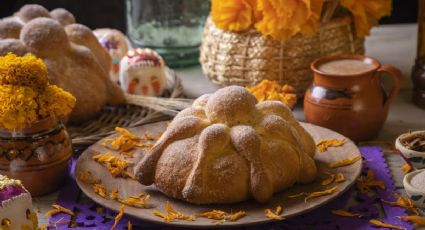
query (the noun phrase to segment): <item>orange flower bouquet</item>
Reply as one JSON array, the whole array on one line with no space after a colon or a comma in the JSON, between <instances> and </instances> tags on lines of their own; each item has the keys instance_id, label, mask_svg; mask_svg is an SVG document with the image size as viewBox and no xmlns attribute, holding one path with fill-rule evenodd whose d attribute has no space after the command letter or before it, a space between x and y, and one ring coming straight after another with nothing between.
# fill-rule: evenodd
<instances>
[{"instance_id":1,"label":"orange flower bouquet","mask_svg":"<svg viewBox=\"0 0 425 230\"><path fill-rule=\"evenodd\" d=\"M248 86L258 84L262 79L274 80L281 84L293 85L299 94L303 93L306 88L311 83L312 75L309 69L310 62L320 56L341 53L364 53L363 40L373 26L378 24L380 18L391 13L391 0L231 0L212 0L210 17L206 24L203 36L200 59L204 72L215 83L223 85L235 84Z\"/></svg>"}]
</instances>

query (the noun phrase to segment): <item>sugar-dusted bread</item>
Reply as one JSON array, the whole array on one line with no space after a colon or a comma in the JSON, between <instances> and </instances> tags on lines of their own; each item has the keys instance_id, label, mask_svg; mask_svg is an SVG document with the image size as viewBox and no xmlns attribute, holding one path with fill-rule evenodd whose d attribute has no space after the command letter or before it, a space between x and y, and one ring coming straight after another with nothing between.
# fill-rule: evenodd
<instances>
[{"instance_id":1,"label":"sugar-dusted bread","mask_svg":"<svg viewBox=\"0 0 425 230\"><path fill-rule=\"evenodd\" d=\"M79 123L94 117L106 105L116 105L124 103L124 96L118 85L110 81L109 72L112 64L112 60L109 54L100 44L90 29L83 25L76 24L74 16L64 9L59 8L50 12L40 5L25 5L13 16L0 20L0 55L4 55L10 52L23 55L29 52L44 60L48 68L50 82L61 87L75 96L78 101L70 117L70 122Z\"/></svg>"},{"instance_id":2,"label":"sugar-dusted bread","mask_svg":"<svg viewBox=\"0 0 425 230\"><path fill-rule=\"evenodd\" d=\"M159 190L171 197L198 204L234 203L246 200L252 197L259 202L267 202L273 194L292 186L297 183L309 183L315 179L317 171L313 156L315 152L315 145L313 139L300 125L294 118L289 108L280 102L272 101L257 103L256 99L244 87L230 86L222 89L210 95L203 95L194 102L192 106L180 112L171 123L165 132L151 150L138 164L135 170L138 180L145 185L155 184Z\"/></svg>"}]
</instances>

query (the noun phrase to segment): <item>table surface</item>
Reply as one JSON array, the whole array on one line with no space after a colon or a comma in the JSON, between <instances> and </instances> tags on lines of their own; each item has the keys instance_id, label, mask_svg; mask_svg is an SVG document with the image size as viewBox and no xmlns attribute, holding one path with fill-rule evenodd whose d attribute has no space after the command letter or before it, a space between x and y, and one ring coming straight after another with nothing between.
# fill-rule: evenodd
<instances>
[{"instance_id":1,"label":"table surface","mask_svg":"<svg viewBox=\"0 0 425 230\"><path fill-rule=\"evenodd\" d=\"M384 141L393 142L398 135L411 130L425 129L425 110L419 108L412 104L411 99L411 92L412 84L410 80L410 75L416 54L417 28L416 24L397 24L395 25L386 25L375 28L371 31L371 36L366 38L366 55L376 58L384 64L392 65L400 69L405 77L404 84L400 93L391 108L386 122L376 141ZM190 67L190 68L179 69L175 70L181 79L185 89L185 93L188 97L195 98L205 93L210 93L220 88L207 80L207 79L202 73L200 66ZM399 169L404 163L401 158L388 148L385 152L393 177L400 192L404 192L402 183L403 175ZM40 224L46 224L49 220L44 216L44 212L50 209L50 205L55 203L58 194L57 192L46 196L34 198L34 206L40 210L39 215ZM297 106L294 111L295 115L299 120L304 121L304 114L301 106Z\"/></svg>"}]
</instances>

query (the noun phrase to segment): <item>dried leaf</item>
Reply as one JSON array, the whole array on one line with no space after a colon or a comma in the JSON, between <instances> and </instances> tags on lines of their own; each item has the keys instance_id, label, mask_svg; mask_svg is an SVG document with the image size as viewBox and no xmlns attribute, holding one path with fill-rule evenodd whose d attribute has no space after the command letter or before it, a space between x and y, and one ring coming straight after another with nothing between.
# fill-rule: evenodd
<instances>
[{"instance_id":1,"label":"dried leaf","mask_svg":"<svg viewBox=\"0 0 425 230\"><path fill-rule=\"evenodd\" d=\"M330 147L339 147L344 145L345 143L345 139L340 140L336 139L322 139L324 140L320 140L316 145L320 152L325 152Z\"/></svg>"},{"instance_id":2,"label":"dried leaf","mask_svg":"<svg viewBox=\"0 0 425 230\"><path fill-rule=\"evenodd\" d=\"M394 229L403 230L405 230L405 228L398 226L385 223L375 219L372 219L368 221L370 222L370 223L378 227Z\"/></svg>"},{"instance_id":3,"label":"dried leaf","mask_svg":"<svg viewBox=\"0 0 425 230\"><path fill-rule=\"evenodd\" d=\"M45 216L50 216L54 215L58 213L65 213L72 216L76 215L74 213L74 212L64 207L57 204L53 204L52 207L54 208L50 210L45 213Z\"/></svg>"},{"instance_id":4,"label":"dried leaf","mask_svg":"<svg viewBox=\"0 0 425 230\"><path fill-rule=\"evenodd\" d=\"M336 176L335 182L340 183L344 182L345 181L345 177L344 174L340 173L339 172Z\"/></svg>"},{"instance_id":5,"label":"dried leaf","mask_svg":"<svg viewBox=\"0 0 425 230\"><path fill-rule=\"evenodd\" d=\"M124 214L124 207L126 206L122 205L121 204L119 212L115 218L114 219L114 223L111 227L111 230L115 230L116 227L123 216Z\"/></svg>"},{"instance_id":6,"label":"dried leaf","mask_svg":"<svg viewBox=\"0 0 425 230\"><path fill-rule=\"evenodd\" d=\"M271 219L278 220L280 220L278 221L285 219L281 216L280 215L282 211L282 207L281 206L277 206L274 212L270 209L265 209L264 211L264 215L269 218Z\"/></svg>"},{"instance_id":7,"label":"dried leaf","mask_svg":"<svg viewBox=\"0 0 425 230\"><path fill-rule=\"evenodd\" d=\"M404 221L409 221L416 224L420 226L425 226L425 218L420 216L399 216L397 217Z\"/></svg>"},{"instance_id":8,"label":"dried leaf","mask_svg":"<svg viewBox=\"0 0 425 230\"><path fill-rule=\"evenodd\" d=\"M361 217L361 214L359 213L354 213L344 210L332 210L332 214L345 217Z\"/></svg>"},{"instance_id":9,"label":"dried leaf","mask_svg":"<svg viewBox=\"0 0 425 230\"><path fill-rule=\"evenodd\" d=\"M315 192L309 194L305 199L305 201L309 200L310 199L319 197L329 195L339 190L338 187L339 186L335 186L331 188L323 191Z\"/></svg>"},{"instance_id":10,"label":"dried leaf","mask_svg":"<svg viewBox=\"0 0 425 230\"><path fill-rule=\"evenodd\" d=\"M329 167L332 168L336 168L350 165L356 162L361 159L361 155L360 154L356 154L355 156L341 160L341 161L334 162L329 164Z\"/></svg>"},{"instance_id":11,"label":"dried leaf","mask_svg":"<svg viewBox=\"0 0 425 230\"><path fill-rule=\"evenodd\" d=\"M336 175L334 174L329 174L329 177L322 181L321 185L325 186L330 184L334 182L336 178Z\"/></svg>"},{"instance_id":12,"label":"dried leaf","mask_svg":"<svg viewBox=\"0 0 425 230\"><path fill-rule=\"evenodd\" d=\"M410 164L406 163L401 167L401 171L406 174L410 172L411 170L412 172L412 168Z\"/></svg>"}]
</instances>

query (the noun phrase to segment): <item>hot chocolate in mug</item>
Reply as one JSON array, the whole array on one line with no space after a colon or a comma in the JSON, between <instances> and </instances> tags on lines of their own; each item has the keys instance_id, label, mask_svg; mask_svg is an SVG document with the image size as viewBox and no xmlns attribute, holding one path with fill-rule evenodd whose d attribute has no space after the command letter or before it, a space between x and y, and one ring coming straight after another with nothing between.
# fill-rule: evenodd
<instances>
[{"instance_id":1,"label":"hot chocolate in mug","mask_svg":"<svg viewBox=\"0 0 425 230\"><path fill-rule=\"evenodd\" d=\"M386 120L389 108L399 91L402 79L400 71L392 66L382 65L378 60L360 55L350 54L343 55L328 56L317 59L311 64L311 68L314 73L313 83L307 91L304 100L304 111L306 119L308 122L334 130L346 136L355 141L362 141L370 139L377 136ZM388 95L382 86L381 78L384 72L391 76L393 83L392 88Z\"/></svg>"}]
</instances>

